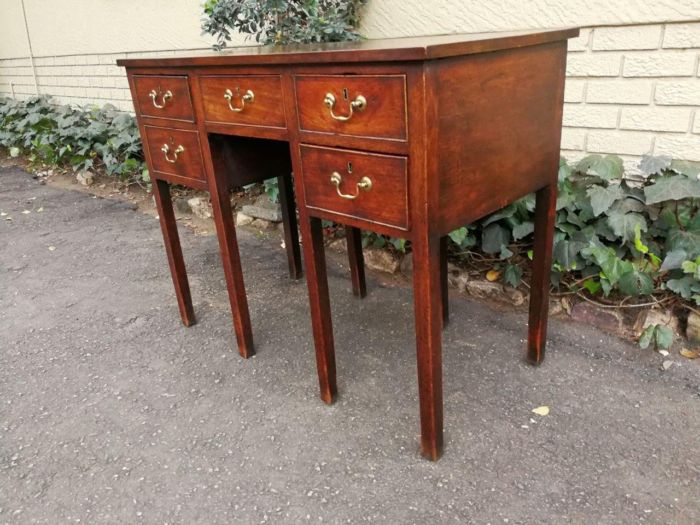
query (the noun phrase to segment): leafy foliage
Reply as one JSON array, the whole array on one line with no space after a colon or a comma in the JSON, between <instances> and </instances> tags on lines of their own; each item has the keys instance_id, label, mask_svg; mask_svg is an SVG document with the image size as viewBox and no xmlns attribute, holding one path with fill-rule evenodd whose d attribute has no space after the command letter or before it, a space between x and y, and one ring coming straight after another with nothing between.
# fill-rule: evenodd
<instances>
[{"instance_id":1,"label":"leafy foliage","mask_svg":"<svg viewBox=\"0 0 700 525\"><path fill-rule=\"evenodd\" d=\"M109 174L128 181L141 180L148 182L148 173L143 159L142 146L135 118L112 106L80 108L53 104L48 97L43 96L21 101L9 98L0 98L0 145L8 149L13 155L26 154L30 161L51 165L72 166L75 171L101 167Z\"/></svg>"},{"instance_id":2,"label":"leafy foliage","mask_svg":"<svg viewBox=\"0 0 700 525\"><path fill-rule=\"evenodd\" d=\"M620 157L591 155L574 164L561 161L559 174L557 208L553 253L552 283L557 287L565 285L592 296L617 293L628 296L644 296L670 291L684 299L700 305L700 232L700 168L697 164L673 161L666 157L644 157L640 165L643 177L625 175ZM501 261L495 265L504 269L503 280L514 287L519 283L531 252L535 202L533 194L473 224L459 228L449 234L452 252L456 254L483 252ZM368 233L365 244L384 245L388 240Z\"/></svg>"},{"instance_id":3,"label":"leafy foliage","mask_svg":"<svg viewBox=\"0 0 700 525\"><path fill-rule=\"evenodd\" d=\"M221 51L231 39L231 32L235 31L254 36L256 42L263 44L278 44L349 41L361 38L356 31L359 19L359 10L367 0L207 0L204 5L204 16L202 20L202 33L215 36L217 40L214 48Z\"/></svg>"},{"instance_id":4,"label":"leafy foliage","mask_svg":"<svg viewBox=\"0 0 700 525\"><path fill-rule=\"evenodd\" d=\"M655 350L667 349L670 348L673 342L673 331L667 326L657 324L648 326L641 334L638 341L640 347L644 349L652 345Z\"/></svg>"}]
</instances>

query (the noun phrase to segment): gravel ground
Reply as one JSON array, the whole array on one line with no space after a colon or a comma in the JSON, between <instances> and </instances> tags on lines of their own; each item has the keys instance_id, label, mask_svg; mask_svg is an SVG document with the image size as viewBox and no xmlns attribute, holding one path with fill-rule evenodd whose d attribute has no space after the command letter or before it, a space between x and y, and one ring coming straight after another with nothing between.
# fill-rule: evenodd
<instances>
[{"instance_id":1,"label":"gravel ground","mask_svg":"<svg viewBox=\"0 0 700 525\"><path fill-rule=\"evenodd\" d=\"M188 524L273 523L540 523L700 523L700 364L676 356L670 370L660 371L661 357L588 327L552 320L548 359L539 369L523 363L526 317L523 311L501 312L459 297L452 298L452 320L444 335L446 450L436 464L421 459L418 450L418 412L411 289L383 285L370 275L367 299L352 298L346 268L332 260L329 270L336 338L340 399L328 408L318 398L305 283L289 281L279 240L241 231L239 235L258 355L246 362L236 352L216 239L181 230L198 322L192 329L181 326L157 221L122 203L40 184L20 169L0 169L0 243L0 523ZM541 404L552 407L549 416L537 416L530 411Z\"/></svg>"}]
</instances>

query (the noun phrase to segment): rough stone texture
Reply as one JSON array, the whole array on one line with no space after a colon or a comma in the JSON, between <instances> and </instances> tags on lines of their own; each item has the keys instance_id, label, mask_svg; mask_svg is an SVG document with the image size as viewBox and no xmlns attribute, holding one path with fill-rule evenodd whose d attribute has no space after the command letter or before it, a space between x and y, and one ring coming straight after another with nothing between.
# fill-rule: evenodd
<instances>
[{"instance_id":1,"label":"rough stone texture","mask_svg":"<svg viewBox=\"0 0 700 525\"><path fill-rule=\"evenodd\" d=\"M305 282L289 280L286 259L276 240L260 238L244 229L238 233L258 354L247 362L237 355L217 240L180 229L198 322L191 329L181 326L157 219L136 213L126 204L40 185L23 171L0 171L0 208L16 219L0 222L0 279L2 294L0 326L0 522L15 525L42 523L246 524L353 523L683 523L700 523L700 501L697 497L700 423L700 363L671 355L676 365L661 373L661 357L583 325L551 319L547 361L537 369L523 362L526 314L491 310L477 302L452 298L450 323L443 333L446 454L437 464L422 460L418 453L418 414L411 288L379 286L370 273L368 298L352 298L347 272L331 259L328 266L338 364L340 398L331 408L319 401ZM22 205L32 195L45 212L21 215ZM534 417L530 410L543 404L552 408L548 417Z\"/></svg>"},{"instance_id":2,"label":"rough stone texture","mask_svg":"<svg viewBox=\"0 0 700 525\"><path fill-rule=\"evenodd\" d=\"M241 210L247 215L254 218L272 222L278 222L282 221L282 216L280 204L271 202L267 196L268 195L262 195L257 198L254 204L250 205L244 205Z\"/></svg>"},{"instance_id":3,"label":"rough stone texture","mask_svg":"<svg viewBox=\"0 0 700 525\"><path fill-rule=\"evenodd\" d=\"M254 219L251 217L242 212L237 212L236 217L236 226L244 226L252 223Z\"/></svg>"},{"instance_id":4,"label":"rough stone texture","mask_svg":"<svg viewBox=\"0 0 700 525\"><path fill-rule=\"evenodd\" d=\"M188 204L193 214L198 217L203 219L212 218L212 210L211 205L208 199L204 197L194 197L187 200Z\"/></svg>"},{"instance_id":5,"label":"rough stone texture","mask_svg":"<svg viewBox=\"0 0 700 525\"><path fill-rule=\"evenodd\" d=\"M250 222L250 226L257 229L262 230L269 230L275 228L275 223L262 219L255 219Z\"/></svg>"},{"instance_id":6,"label":"rough stone texture","mask_svg":"<svg viewBox=\"0 0 700 525\"><path fill-rule=\"evenodd\" d=\"M571 309L570 315L573 320L583 323L595 326L606 331L614 333L619 333L622 331L623 321L619 313L612 309L602 309L596 306L586 302L580 302L573 305Z\"/></svg>"},{"instance_id":7,"label":"rough stone texture","mask_svg":"<svg viewBox=\"0 0 700 525\"><path fill-rule=\"evenodd\" d=\"M86 186L91 186L94 182L94 176L92 172L86 171L81 171L76 174L76 179L81 185Z\"/></svg>"},{"instance_id":8,"label":"rough stone texture","mask_svg":"<svg viewBox=\"0 0 700 525\"><path fill-rule=\"evenodd\" d=\"M686 331L686 336L688 340L696 344L700 344L700 315L696 314L695 312L691 312L688 317Z\"/></svg>"},{"instance_id":9,"label":"rough stone texture","mask_svg":"<svg viewBox=\"0 0 700 525\"><path fill-rule=\"evenodd\" d=\"M669 327L677 334L681 333L678 319L676 315L670 310L647 309L639 314L633 328L634 334L638 337L648 326L661 325Z\"/></svg>"},{"instance_id":10,"label":"rough stone texture","mask_svg":"<svg viewBox=\"0 0 700 525\"><path fill-rule=\"evenodd\" d=\"M382 249L368 247L363 249L363 255L365 264L368 268L388 273L395 273L399 270L400 264L400 260L395 257L390 253Z\"/></svg>"}]
</instances>

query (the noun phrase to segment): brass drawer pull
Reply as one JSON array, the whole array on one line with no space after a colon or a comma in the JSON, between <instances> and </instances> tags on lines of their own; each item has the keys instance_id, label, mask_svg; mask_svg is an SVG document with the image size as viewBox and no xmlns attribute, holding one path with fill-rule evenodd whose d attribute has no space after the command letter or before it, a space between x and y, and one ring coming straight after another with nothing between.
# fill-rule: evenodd
<instances>
[{"instance_id":1,"label":"brass drawer pull","mask_svg":"<svg viewBox=\"0 0 700 525\"><path fill-rule=\"evenodd\" d=\"M361 112L367 107L367 101L365 97L359 94L349 105L349 114L345 116L341 115L336 115L334 112L334 108L336 100L335 96L330 92L325 95L324 101L324 105L329 108L331 117L336 120L344 122L351 119L355 110Z\"/></svg>"},{"instance_id":2,"label":"brass drawer pull","mask_svg":"<svg viewBox=\"0 0 700 525\"><path fill-rule=\"evenodd\" d=\"M176 163L178 159L179 154L184 153L185 149L182 145L178 145L178 147L174 150L173 154L174 158L171 159L169 156L170 149L167 144L163 144L161 150L164 154L166 161L170 163Z\"/></svg>"},{"instance_id":3,"label":"brass drawer pull","mask_svg":"<svg viewBox=\"0 0 700 525\"><path fill-rule=\"evenodd\" d=\"M330 182L336 187L337 194L344 199L352 200L356 199L359 195L361 191L369 191L372 187L372 180L368 177L362 177L360 181L356 184L357 192L353 195L345 194L340 191L340 185L342 182L342 176L337 172L333 172L330 178Z\"/></svg>"},{"instance_id":4,"label":"brass drawer pull","mask_svg":"<svg viewBox=\"0 0 700 525\"><path fill-rule=\"evenodd\" d=\"M156 99L158 96L159 92L154 89L150 91L149 96L152 100L153 106L159 109L163 109L167 104L168 101L173 98L172 92L169 90L162 94L162 104L157 104Z\"/></svg>"},{"instance_id":5,"label":"brass drawer pull","mask_svg":"<svg viewBox=\"0 0 700 525\"><path fill-rule=\"evenodd\" d=\"M240 94L240 90L236 87L236 92L237 96L240 96L241 104L240 107L236 107L232 106L231 102L234 97L234 93L230 89L226 89L224 95L224 99L227 100L228 104L230 110L236 112L242 112L244 109L247 102L251 103L254 102L255 96L253 90L247 90L245 94L241 97Z\"/></svg>"}]
</instances>

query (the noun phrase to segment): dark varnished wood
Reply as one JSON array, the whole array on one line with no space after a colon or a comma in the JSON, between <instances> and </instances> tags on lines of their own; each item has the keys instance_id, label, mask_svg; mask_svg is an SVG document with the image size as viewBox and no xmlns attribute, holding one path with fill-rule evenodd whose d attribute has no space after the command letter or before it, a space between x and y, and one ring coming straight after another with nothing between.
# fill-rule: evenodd
<instances>
[{"instance_id":1,"label":"dark varnished wood","mask_svg":"<svg viewBox=\"0 0 700 525\"><path fill-rule=\"evenodd\" d=\"M440 87L436 96L439 113L438 173L440 182L438 219L441 231L450 231L498 209L547 184L551 177L551 158L559 156L560 115L566 53L566 41L546 45L450 59L436 63L436 80Z\"/></svg>"},{"instance_id":2,"label":"dark varnished wood","mask_svg":"<svg viewBox=\"0 0 700 525\"><path fill-rule=\"evenodd\" d=\"M324 210L337 216L338 222L343 222L343 217L352 217L363 220L369 227L373 223L379 223L408 231L407 164L405 157L392 156L330 148L302 145L301 150L302 175L306 206L311 208ZM356 199L351 200L340 197L330 178L335 171L343 177L339 189L343 194L357 195ZM358 190L357 185L363 177L369 177L373 186L367 191Z\"/></svg>"},{"instance_id":3,"label":"dark varnished wood","mask_svg":"<svg viewBox=\"0 0 700 525\"><path fill-rule=\"evenodd\" d=\"M157 67L226 66L357 63L378 63L408 61L422 61L448 57L483 53L542 44L555 41L561 41L578 36L579 29L574 28L564 28L544 31L520 31L427 36L306 45L274 46L250 46L230 48L222 52L200 53L195 56L166 57L121 59L116 64L128 67Z\"/></svg>"},{"instance_id":4,"label":"dark varnished wood","mask_svg":"<svg viewBox=\"0 0 700 525\"><path fill-rule=\"evenodd\" d=\"M195 319L188 280L183 256L180 244L170 191L169 184L163 180L156 180L153 185L153 193L157 208L169 265L176 293L177 301L182 321L185 326L191 326L195 324Z\"/></svg>"},{"instance_id":5,"label":"dark varnished wood","mask_svg":"<svg viewBox=\"0 0 700 525\"><path fill-rule=\"evenodd\" d=\"M278 176L279 197L283 220L283 224L285 248L287 254L290 277L294 279L300 278L303 272L302 267L300 250L298 228L292 176L290 171L284 171L284 175ZM288 148L284 156L288 159Z\"/></svg>"},{"instance_id":6,"label":"dark varnished wood","mask_svg":"<svg viewBox=\"0 0 700 525\"><path fill-rule=\"evenodd\" d=\"M447 248L448 244L448 236L443 236L440 240L440 282L442 298L442 311L443 327L447 325L449 321L449 295L448 290L449 286L448 277L448 264L447 260L448 252Z\"/></svg>"},{"instance_id":7,"label":"dark varnished wood","mask_svg":"<svg viewBox=\"0 0 700 525\"><path fill-rule=\"evenodd\" d=\"M222 75L210 76L200 76L199 82L202 94L205 121L209 123L227 123L285 128L286 122L282 98L281 82L279 75ZM224 97L225 90L230 90L234 96L231 101L231 106L242 111L237 112L230 109L228 101ZM240 99L249 89L253 92L255 99L251 102L244 102Z\"/></svg>"},{"instance_id":8,"label":"dark varnished wood","mask_svg":"<svg viewBox=\"0 0 700 525\"><path fill-rule=\"evenodd\" d=\"M533 274L531 280L529 314L527 359L531 364L540 365L544 359L546 342L549 303L550 273L552 262L553 238L556 210L557 186L555 182L538 191L536 195L535 225L533 255Z\"/></svg>"},{"instance_id":9,"label":"dark varnished wood","mask_svg":"<svg viewBox=\"0 0 700 525\"><path fill-rule=\"evenodd\" d=\"M353 294L358 297L363 298L366 296L366 284L362 246L362 239L361 230L357 228L346 226L346 240Z\"/></svg>"},{"instance_id":10,"label":"dark varnished wood","mask_svg":"<svg viewBox=\"0 0 700 525\"><path fill-rule=\"evenodd\" d=\"M535 242L527 357L533 364L542 362L546 338L548 291L567 39L578 34L577 28L547 31L447 36L323 45L236 49L220 54L186 58L120 60L139 74L172 75L180 70L191 78L195 115L204 115L200 77L279 75L285 126L198 120L196 124L202 147L207 184L211 189L220 243L234 312L242 311L239 302L245 298L236 245L230 210L225 210L224 196L232 180L221 173L235 163L259 174L274 168L259 156L261 151L291 159L302 236L319 385L323 401L331 404L337 395L335 354L321 223L321 218L345 223L354 293L365 293L359 227L408 239L413 246L414 302L422 455L435 461L443 451L442 330L449 317L445 236L452 230L477 219L533 191L537 191ZM323 101L326 91L335 94L337 113L345 114L348 102L360 94L368 98L368 108L345 123L332 119ZM355 194L355 185L364 175L372 178L372 189L349 201L338 196L329 178L335 170L342 175L341 192ZM286 178L280 186L288 203L291 197ZM241 145L247 144L255 152L247 160ZM240 137L252 137L253 142L239 142ZM288 140L288 155L281 152Z\"/></svg>"},{"instance_id":11,"label":"dark varnished wood","mask_svg":"<svg viewBox=\"0 0 700 525\"><path fill-rule=\"evenodd\" d=\"M300 131L400 140L405 141L407 135L406 120L405 76L400 75L301 75L295 77L295 85L299 115L299 127ZM366 99L366 109L353 111L352 116L346 121L334 119L329 108L324 103L325 95L331 93L336 99L333 109L336 116L346 117L350 116L350 105L359 95Z\"/></svg>"},{"instance_id":12,"label":"dark varnished wood","mask_svg":"<svg viewBox=\"0 0 700 525\"><path fill-rule=\"evenodd\" d=\"M196 131L191 131L149 126L145 126L144 146L149 150L152 170L166 176L171 175L184 179L194 179L202 182L205 178L199 135ZM166 144L170 150L168 157L176 162L168 162L164 152L160 150ZM175 157L175 150L181 146L185 149Z\"/></svg>"},{"instance_id":13,"label":"dark varnished wood","mask_svg":"<svg viewBox=\"0 0 700 525\"><path fill-rule=\"evenodd\" d=\"M180 75L133 75L133 82L134 87L132 91L138 115L156 118L171 119L194 122L194 115L187 77ZM155 100L156 104L165 106L161 108L156 107L148 94L154 89L158 95ZM173 97L166 101L163 100L163 96L169 90Z\"/></svg>"}]
</instances>

